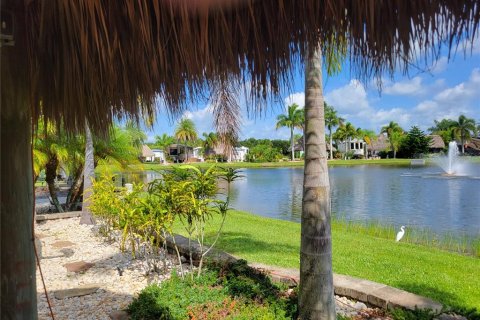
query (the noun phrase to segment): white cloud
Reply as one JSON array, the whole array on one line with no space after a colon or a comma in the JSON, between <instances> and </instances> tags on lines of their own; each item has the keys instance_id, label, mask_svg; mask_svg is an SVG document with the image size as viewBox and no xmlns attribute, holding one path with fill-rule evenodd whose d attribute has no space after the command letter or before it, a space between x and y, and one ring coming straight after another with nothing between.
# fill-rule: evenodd
<instances>
[{"instance_id":1,"label":"white cloud","mask_svg":"<svg viewBox=\"0 0 480 320\"><path fill-rule=\"evenodd\" d=\"M198 133L200 136L204 132L209 132L214 130L212 124L213 124L212 107L211 105L208 105L202 109L199 109L195 111L187 111L181 116L190 119L194 122Z\"/></svg>"},{"instance_id":2,"label":"white cloud","mask_svg":"<svg viewBox=\"0 0 480 320\"><path fill-rule=\"evenodd\" d=\"M330 92L325 95L325 99L329 105L331 105L338 111L340 115L347 117L356 114L361 111L369 109L369 103L367 98L367 94L363 85L359 81L354 79L350 81L350 83L344 86L334 90Z\"/></svg>"},{"instance_id":3,"label":"white cloud","mask_svg":"<svg viewBox=\"0 0 480 320\"><path fill-rule=\"evenodd\" d=\"M446 70L448 63L448 58L444 56L442 57L433 63L432 67L430 68L430 72L435 75L439 74Z\"/></svg>"},{"instance_id":4,"label":"white cloud","mask_svg":"<svg viewBox=\"0 0 480 320\"><path fill-rule=\"evenodd\" d=\"M286 108L290 105L294 103L295 103L301 108L303 108L305 105L305 93L303 92L299 92L291 94L284 99L285 106Z\"/></svg>"},{"instance_id":5,"label":"white cloud","mask_svg":"<svg viewBox=\"0 0 480 320\"><path fill-rule=\"evenodd\" d=\"M384 92L385 94L396 95L414 95L422 93L423 90L422 85L422 79L418 76L411 79L404 81L400 82L396 82L389 86L385 87Z\"/></svg>"},{"instance_id":6,"label":"white cloud","mask_svg":"<svg viewBox=\"0 0 480 320\"><path fill-rule=\"evenodd\" d=\"M469 79L454 86L441 90L431 98L420 102L416 106L411 112L421 123L425 128L430 127L434 120L440 120L444 118L455 119L461 114L464 114L469 117L477 118L480 110L480 68L476 68L472 70Z\"/></svg>"}]
</instances>

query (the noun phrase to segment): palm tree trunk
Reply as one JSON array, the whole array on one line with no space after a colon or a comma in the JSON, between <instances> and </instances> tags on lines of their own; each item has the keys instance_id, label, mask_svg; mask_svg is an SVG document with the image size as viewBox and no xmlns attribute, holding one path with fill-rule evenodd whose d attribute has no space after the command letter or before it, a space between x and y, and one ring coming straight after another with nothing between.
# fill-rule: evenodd
<instances>
[{"instance_id":1,"label":"palm tree trunk","mask_svg":"<svg viewBox=\"0 0 480 320\"><path fill-rule=\"evenodd\" d=\"M321 50L319 45L308 49L308 59L306 63L305 117L306 123L306 147L304 177L301 228L300 275L299 310L300 319L324 319L331 320L336 319L332 267L332 251L330 217L330 190L327 163L327 157L325 135L324 105L322 87L322 73Z\"/></svg>"},{"instance_id":2,"label":"palm tree trunk","mask_svg":"<svg viewBox=\"0 0 480 320\"><path fill-rule=\"evenodd\" d=\"M329 136L330 144L329 142L330 148L330 160L334 159L333 158L333 144L332 131L330 127L329 132L330 138ZM338 145L337 146L338 148Z\"/></svg>"},{"instance_id":3,"label":"palm tree trunk","mask_svg":"<svg viewBox=\"0 0 480 320\"><path fill-rule=\"evenodd\" d=\"M292 160L293 162L295 158L294 153L294 138L293 131L293 127L294 126L290 127L291 135L291 152Z\"/></svg>"},{"instance_id":4,"label":"palm tree trunk","mask_svg":"<svg viewBox=\"0 0 480 320\"><path fill-rule=\"evenodd\" d=\"M462 131L461 137L461 141L462 155L463 155L465 151L464 146L464 140L465 140L463 132Z\"/></svg>"},{"instance_id":5,"label":"palm tree trunk","mask_svg":"<svg viewBox=\"0 0 480 320\"><path fill-rule=\"evenodd\" d=\"M66 209L70 211L75 209L77 203L78 203L83 190L83 172L84 170L83 165L76 170L72 184L67 197L66 206L69 209Z\"/></svg>"},{"instance_id":6,"label":"palm tree trunk","mask_svg":"<svg viewBox=\"0 0 480 320\"><path fill-rule=\"evenodd\" d=\"M92 191L92 180L95 176L94 171L95 167L94 158L94 151L92 135L87 122L85 124L85 156L83 192L82 214L81 217L80 224L89 224L87 225L95 224L94 220L89 209L89 204L90 198Z\"/></svg>"},{"instance_id":7,"label":"palm tree trunk","mask_svg":"<svg viewBox=\"0 0 480 320\"><path fill-rule=\"evenodd\" d=\"M1 297L0 301L1 319L37 319L36 279L33 228L33 214L34 206L31 143L31 107L27 56L25 23L25 1L4 0L1 4L1 10L8 6L14 15L16 23L14 30L15 46L2 46L0 51L1 59L0 99L1 165L1 183L0 260Z\"/></svg>"},{"instance_id":8,"label":"palm tree trunk","mask_svg":"<svg viewBox=\"0 0 480 320\"><path fill-rule=\"evenodd\" d=\"M59 202L56 190L55 184L55 180L59 163L57 156L53 155L49 160L47 164L46 165L45 173L46 175L45 179L48 186L48 187L52 202L55 207L57 211L61 213L64 212L62 207Z\"/></svg>"}]
</instances>

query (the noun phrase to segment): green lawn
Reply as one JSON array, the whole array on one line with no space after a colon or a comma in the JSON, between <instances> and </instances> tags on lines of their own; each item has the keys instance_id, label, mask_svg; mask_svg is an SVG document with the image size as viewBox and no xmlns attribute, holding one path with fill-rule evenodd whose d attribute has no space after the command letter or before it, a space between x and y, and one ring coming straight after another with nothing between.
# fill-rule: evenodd
<instances>
[{"instance_id":1,"label":"green lawn","mask_svg":"<svg viewBox=\"0 0 480 320\"><path fill-rule=\"evenodd\" d=\"M346 231L341 227L334 225L332 229L333 237L333 262L334 272L367 279L389 285L432 298L450 306L480 309L480 259L448 252L429 247L377 238L370 236ZM227 218L222 235L216 247L249 261L292 268L299 268L300 224L296 223L265 218L239 211L232 211ZM212 226L219 222L215 221Z\"/></svg>"}]
</instances>

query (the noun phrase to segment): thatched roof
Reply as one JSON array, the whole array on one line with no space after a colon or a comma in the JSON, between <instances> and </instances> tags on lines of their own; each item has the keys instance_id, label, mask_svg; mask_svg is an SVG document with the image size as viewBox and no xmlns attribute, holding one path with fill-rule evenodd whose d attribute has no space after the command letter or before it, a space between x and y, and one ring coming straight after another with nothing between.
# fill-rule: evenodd
<instances>
[{"instance_id":1,"label":"thatched roof","mask_svg":"<svg viewBox=\"0 0 480 320\"><path fill-rule=\"evenodd\" d=\"M367 146L367 150L372 151L381 151L388 150L390 147L388 140L388 138L383 134L379 134L376 139L372 139L372 144Z\"/></svg>"},{"instance_id":2,"label":"thatched roof","mask_svg":"<svg viewBox=\"0 0 480 320\"><path fill-rule=\"evenodd\" d=\"M443 149L445 148L445 144L441 136L437 135L431 135L427 136L431 138L430 147L430 148L437 149Z\"/></svg>"},{"instance_id":3,"label":"thatched roof","mask_svg":"<svg viewBox=\"0 0 480 320\"><path fill-rule=\"evenodd\" d=\"M151 149L146 145L142 145L142 156L143 158L150 157L155 157L155 155Z\"/></svg>"},{"instance_id":4,"label":"thatched roof","mask_svg":"<svg viewBox=\"0 0 480 320\"><path fill-rule=\"evenodd\" d=\"M406 68L416 54L428 52L430 56L437 57L442 42L450 48L467 37L471 39L477 30L480 17L480 6L477 0L419 0L413 1L393 0L375 1L345 0L237 0L233 1L201 0L186 1L164 0L139 1L129 0L48 0L11 1L4 0L1 7L16 13L21 26L16 29L17 45L24 43L27 56L24 63L30 66L30 74L26 88L30 90L36 118L42 111L47 120L62 120L67 129L83 129L85 117L94 131L103 131L115 116L127 115L137 117L140 112L151 116L155 111L155 99L160 96L171 113L178 114L186 108L188 98L194 99L226 87L226 82L237 81L248 84L255 102L263 101L270 95L280 94L282 85L288 85L293 65L305 58L307 44L321 39L326 56L337 49L347 49L353 75L364 79L394 70L398 66Z\"/></svg>"}]
</instances>

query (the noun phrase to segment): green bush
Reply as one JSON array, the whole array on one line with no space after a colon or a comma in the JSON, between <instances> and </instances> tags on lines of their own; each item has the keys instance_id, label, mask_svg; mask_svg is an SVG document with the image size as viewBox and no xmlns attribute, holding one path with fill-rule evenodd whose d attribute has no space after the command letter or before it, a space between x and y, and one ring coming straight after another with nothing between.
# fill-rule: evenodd
<instances>
[{"instance_id":1,"label":"green bush","mask_svg":"<svg viewBox=\"0 0 480 320\"><path fill-rule=\"evenodd\" d=\"M174 273L170 279L163 282L159 285L151 285L144 289L140 294L130 305L127 310L132 319L246 319L290 319L295 318L296 306L296 298L290 298L285 296L280 288L272 284L266 276L248 266L243 261L226 268L206 271L200 277L192 279L182 279Z\"/></svg>"}]
</instances>

